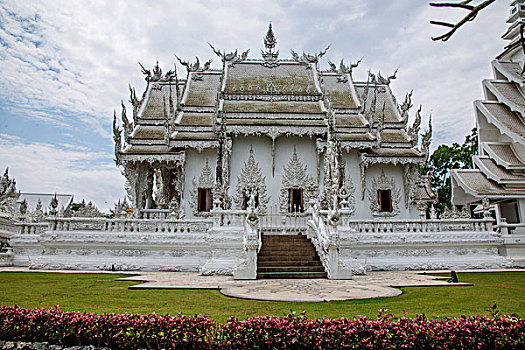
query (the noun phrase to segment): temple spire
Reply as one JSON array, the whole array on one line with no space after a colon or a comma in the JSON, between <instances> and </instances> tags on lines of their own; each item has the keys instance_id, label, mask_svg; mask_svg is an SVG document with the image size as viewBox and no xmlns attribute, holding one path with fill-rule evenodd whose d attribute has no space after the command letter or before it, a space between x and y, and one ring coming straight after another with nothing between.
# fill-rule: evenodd
<instances>
[{"instance_id":1,"label":"temple spire","mask_svg":"<svg viewBox=\"0 0 525 350\"><path fill-rule=\"evenodd\" d=\"M279 51L274 51L275 45L276 47L277 40L273 32L271 23L269 23L268 30L263 40L265 45L266 51L261 50L261 54L264 60L263 66L270 68L273 68L279 65L278 60Z\"/></svg>"},{"instance_id":2,"label":"temple spire","mask_svg":"<svg viewBox=\"0 0 525 350\"><path fill-rule=\"evenodd\" d=\"M265 37L264 38L264 43L267 50L271 51L275 48L277 41L272 29L272 25L270 21L269 25L268 30Z\"/></svg>"}]
</instances>

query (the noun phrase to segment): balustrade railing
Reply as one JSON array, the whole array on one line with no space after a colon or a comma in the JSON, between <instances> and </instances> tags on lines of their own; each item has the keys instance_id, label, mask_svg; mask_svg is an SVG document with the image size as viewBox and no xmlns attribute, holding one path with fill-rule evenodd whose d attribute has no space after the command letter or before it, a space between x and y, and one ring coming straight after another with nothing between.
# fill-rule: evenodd
<instances>
[{"instance_id":1,"label":"balustrade railing","mask_svg":"<svg viewBox=\"0 0 525 350\"><path fill-rule=\"evenodd\" d=\"M199 232L207 231L211 226L236 227L243 227L248 212L244 210L218 210L212 212L212 218L190 220L168 219L106 218L50 217L46 218L46 222L32 223L21 222L17 224L19 234L40 234L47 230L54 231L88 230L92 231L123 232ZM337 225L338 230L362 233L402 233L463 231L480 232L493 230L492 219L432 219L428 220L416 219L388 219L384 218L367 220L351 219L350 215L339 213L340 220ZM266 214L259 215L260 225L260 230L265 233L294 233L306 231L308 222L312 217L311 212L305 213L291 213L284 215L276 208L270 207ZM499 231L507 232L510 227L523 227L523 224L506 224L493 227ZM328 211L320 211L319 218L327 225Z\"/></svg>"},{"instance_id":2,"label":"balustrade railing","mask_svg":"<svg viewBox=\"0 0 525 350\"><path fill-rule=\"evenodd\" d=\"M212 210L213 223L215 227L219 226L236 227L244 227L245 222L245 218L248 212L247 210L223 210Z\"/></svg>"},{"instance_id":3,"label":"balustrade railing","mask_svg":"<svg viewBox=\"0 0 525 350\"><path fill-rule=\"evenodd\" d=\"M210 220L172 220L150 219L121 219L117 218L113 219L103 218L47 218L48 223L42 224L37 224L41 231L36 232L34 228L35 224L27 224L23 223L19 224L21 226L20 233L41 233L46 230L53 231L72 231L76 230L81 231L85 230L90 231L117 232L165 232L169 233L182 232L205 232L211 227L212 223Z\"/></svg>"},{"instance_id":4,"label":"balustrade railing","mask_svg":"<svg viewBox=\"0 0 525 350\"><path fill-rule=\"evenodd\" d=\"M18 226L18 233L21 234L40 234L44 232L48 229L49 224L46 222L33 223L19 222L21 223L16 223L16 226Z\"/></svg>"},{"instance_id":5,"label":"balustrade railing","mask_svg":"<svg viewBox=\"0 0 525 350\"><path fill-rule=\"evenodd\" d=\"M265 214L260 214L260 228L263 233L290 233L292 234L306 231L308 221L312 216L306 212L300 212L298 208L293 212L282 213L280 207L277 205L271 205Z\"/></svg>"},{"instance_id":6,"label":"balustrade railing","mask_svg":"<svg viewBox=\"0 0 525 350\"><path fill-rule=\"evenodd\" d=\"M505 219L503 217L501 221L499 224L495 225L494 224L494 228L497 232L501 232L503 235L522 234L525 232L525 223L507 223Z\"/></svg>"},{"instance_id":7,"label":"balustrade railing","mask_svg":"<svg viewBox=\"0 0 525 350\"><path fill-rule=\"evenodd\" d=\"M341 214L339 227L343 229L361 233L366 232L374 233L419 232L436 232L459 231L472 231L476 232L489 231L493 231L493 223L492 219L406 219L389 219L361 220L351 219L347 216Z\"/></svg>"}]
</instances>

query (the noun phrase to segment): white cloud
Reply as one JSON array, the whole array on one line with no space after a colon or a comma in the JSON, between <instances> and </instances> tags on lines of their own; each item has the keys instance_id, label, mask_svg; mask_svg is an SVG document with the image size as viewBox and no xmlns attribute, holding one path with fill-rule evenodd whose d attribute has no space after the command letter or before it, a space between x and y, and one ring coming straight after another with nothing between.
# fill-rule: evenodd
<instances>
[{"instance_id":1,"label":"white cloud","mask_svg":"<svg viewBox=\"0 0 525 350\"><path fill-rule=\"evenodd\" d=\"M124 180L118 169L111 161L113 155L101 152L89 152L81 147L66 145L65 149L48 143L30 142L19 137L4 134L0 134L0 167L2 171L9 166L10 176L16 179L18 189L24 192L51 193L61 193L74 194L76 202L84 198L91 201L101 209L106 210L112 207L116 199L125 197L124 186Z\"/></svg>"}]
</instances>

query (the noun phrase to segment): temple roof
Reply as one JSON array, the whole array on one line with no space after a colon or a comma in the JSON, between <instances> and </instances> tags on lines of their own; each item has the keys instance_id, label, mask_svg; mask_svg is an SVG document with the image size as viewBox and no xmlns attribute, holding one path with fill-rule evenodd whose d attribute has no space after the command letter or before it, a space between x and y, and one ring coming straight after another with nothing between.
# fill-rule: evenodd
<instances>
[{"instance_id":1,"label":"temple roof","mask_svg":"<svg viewBox=\"0 0 525 350\"><path fill-rule=\"evenodd\" d=\"M517 62L498 60L493 60L492 64L494 71L500 75L504 76L508 80L520 84L525 83L525 78L522 73L522 69L521 64Z\"/></svg>"},{"instance_id":2,"label":"temple roof","mask_svg":"<svg viewBox=\"0 0 525 350\"><path fill-rule=\"evenodd\" d=\"M490 122L498 127L503 131L509 132L521 138L525 138L525 125L521 116L517 113L512 111L509 107L504 104L491 101L476 101L475 105L484 112L483 114L488 118Z\"/></svg>"},{"instance_id":3,"label":"temple roof","mask_svg":"<svg viewBox=\"0 0 525 350\"><path fill-rule=\"evenodd\" d=\"M308 135L325 139L332 119L335 134L345 148L357 148L375 155L381 154L386 157L424 157L423 153L416 149L419 126L411 134L407 132L408 113L402 114L389 85L395 74L387 79L370 73L371 80L364 82L353 82L352 71L360 62L346 66L342 60L339 69L331 63L331 71L318 70L318 59L325 54L328 48L314 55L292 53L292 59L279 59L270 35L267 49L259 59L249 58L247 51L242 54L221 52L212 46L212 51L222 59L222 69L210 69L211 59L201 66L198 59L192 64L178 59L186 68L186 79L179 79L176 72L171 71L163 75L159 65L154 67L153 74L142 66L148 86L140 101L132 96L131 100L135 108L132 129L125 131L124 154L177 152L179 148L194 147L215 147L218 141L218 131L222 126L229 135L265 135L274 139L282 135Z\"/></svg>"},{"instance_id":4,"label":"temple roof","mask_svg":"<svg viewBox=\"0 0 525 350\"><path fill-rule=\"evenodd\" d=\"M320 102L290 101L258 101L248 100L246 101L224 101L223 110L226 114L235 113L253 113L274 114L278 114L282 113L303 115L308 114L319 114L324 113L321 106Z\"/></svg>"},{"instance_id":5,"label":"temple roof","mask_svg":"<svg viewBox=\"0 0 525 350\"><path fill-rule=\"evenodd\" d=\"M219 86L222 76L221 72L191 72L187 81L185 88L185 92L181 103L185 106L199 106L214 107L216 102Z\"/></svg>"},{"instance_id":6,"label":"temple roof","mask_svg":"<svg viewBox=\"0 0 525 350\"><path fill-rule=\"evenodd\" d=\"M486 196L490 198L516 197L525 198L525 189L506 189L498 184L494 181L490 180L478 169L453 169L450 173L460 186L466 192L478 198Z\"/></svg>"},{"instance_id":7,"label":"temple roof","mask_svg":"<svg viewBox=\"0 0 525 350\"><path fill-rule=\"evenodd\" d=\"M519 183L520 185L525 186L525 174L515 174L508 170L496 164L496 162L487 156L475 156L473 160L475 165L486 175L486 177L497 182L499 184Z\"/></svg>"},{"instance_id":8,"label":"temple roof","mask_svg":"<svg viewBox=\"0 0 525 350\"><path fill-rule=\"evenodd\" d=\"M516 111L523 113L525 112L525 100L524 96L521 91L520 87L515 84L511 82L504 81L484 80L483 83L485 88L496 96L497 100L502 103L508 106L511 110Z\"/></svg>"},{"instance_id":9,"label":"temple roof","mask_svg":"<svg viewBox=\"0 0 525 350\"><path fill-rule=\"evenodd\" d=\"M250 94L254 95L259 94L296 95L317 95L321 94L318 84L314 75L315 70L315 66L311 64L301 64L296 62L282 61L277 67L266 67L260 63L265 61L255 60L231 64L227 66L222 92L236 94Z\"/></svg>"},{"instance_id":10,"label":"temple roof","mask_svg":"<svg viewBox=\"0 0 525 350\"><path fill-rule=\"evenodd\" d=\"M322 76L325 92L329 97L333 108L338 109L357 109L361 105L351 78L349 74L342 75L334 73L323 73Z\"/></svg>"},{"instance_id":11,"label":"temple roof","mask_svg":"<svg viewBox=\"0 0 525 350\"><path fill-rule=\"evenodd\" d=\"M482 143L482 147L489 156L496 161L497 164L506 168L507 169L514 169L525 170L525 161L523 160L517 155L515 150L511 143L504 143L486 142Z\"/></svg>"},{"instance_id":12,"label":"temple roof","mask_svg":"<svg viewBox=\"0 0 525 350\"><path fill-rule=\"evenodd\" d=\"M455 180L455 184L471 195L478 199L485 196L493 198L525 197L525 162L522 155L525 150L525 96L522 91L523 78L520 64L513 62L495 60L492 63L495 79L488 79L483 81L483 86L487 99L474 102L479 134L480 155L473 156L474 170L452 170L451 174Z\"/></svg>"}]
</instances>

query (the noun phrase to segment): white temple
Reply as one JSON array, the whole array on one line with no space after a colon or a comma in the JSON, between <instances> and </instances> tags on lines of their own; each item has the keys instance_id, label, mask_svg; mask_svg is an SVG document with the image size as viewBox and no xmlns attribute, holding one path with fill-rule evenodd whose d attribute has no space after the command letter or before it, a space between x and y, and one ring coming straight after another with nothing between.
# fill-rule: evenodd
<instances>
[{"instance_id":1,"label":"white temple","mask_svg":"<svg viewBox=\"0 0 525 350\"><path fill-rule=\"evenodd\" d=\"M509 20L509 28L501 38L510 42L492 63L494 78L483 80L482 84L486 99L473 102L479 137L479 154L473 158L474 170L452 170L452 200L457 205L468 205L480 210L483 206L488 207L497 222L495 228L504 234L505 244L501 249L503 254L516 260L525 261L525 62L523 32L525 24L525 0L512 0Z\"/></svg>"},{"instance_id":2,"label":"white temple","mask_svg":"<svg viewBox=\"0 0 525 350\"><path fill-rule=\"evenodd\" d=\"M122 131L114 118L115 159L127 180L127 190L133 209L133 217L71 217L55 213L41 222L18 222L19 230L10 241L14 249L13 264L32 268L199 271L203 274L226 274L241 279L268 278L320 278L343 279L371 270L482 268L513 266L515 262L497 254L503 243L500 232L494 232L488 206L482 219L471 219L468 212L456 212L450 217L438 219L431 205L435 198L427 178L417 171L428 159L432 125L420 135L421 113L416 111L413 124L408 124L411 107L411 92L399 104L389 87L396 73L387 77L369 73L367 81L354 81L352 72L360 63L336 65L329 61L330 70L319 69L319 60L327 54L328 47L316 54L291 52L291 59L281 58L276 46L277 41L270 24L260 58L250 58L247 52L223 52L209 45L222 64L221 69L211 69L211 61L191 63L178 59L186 68L186 78L180 78L175 71L162 72L158 64L150 71L142 67L147 86L140 100L131 86L132 119L122 103Z\"/></svg>"},{"instance_id":3,"label":"white temple","mask_svg":"<svg viewBox=\"0 0 525 350\"><path fill-rule=\"evenodd\" d=\"M321 209L340 207L360 218L424 218L427 205L434 197L426 181L417 173L417 167L427 159L431 128L423 135L421 150L418 146L421 116L418 110L414 126L407 125L411 102L409 93L399 106L388 85L396 75L387 78L370 73L367 82L353 82L352 71L359 63L347 65L342 60L339 67L330 62L331 70L323 71L318 68L318 60L325 55L328 48L315 55L292 53L292 59L279 59L279 51L275 51L276 39L270 26L264 40L266 50L261 52L262 58L248 58L248 53L225 53L211 47L222 62L222 70L210 69L210 60L201 66L199 60L192 64L179 60L187 69L186 79L179 79L173 70L164 74L157 64L152 71L143 69L148 84L140 101L132 88L133 121L128 121L125 108L121 111L124 130L123 142L119 128L115 130L117 164L122 165L128 184L128 192L139 218L152 209L162 209L181 218L210 217L212 209L245 209L250 195L254 194L258 213L264 213L276 206L278 214L286 216L301 214L314 202L320 203Z\"/></svg>"}]
</instances>

